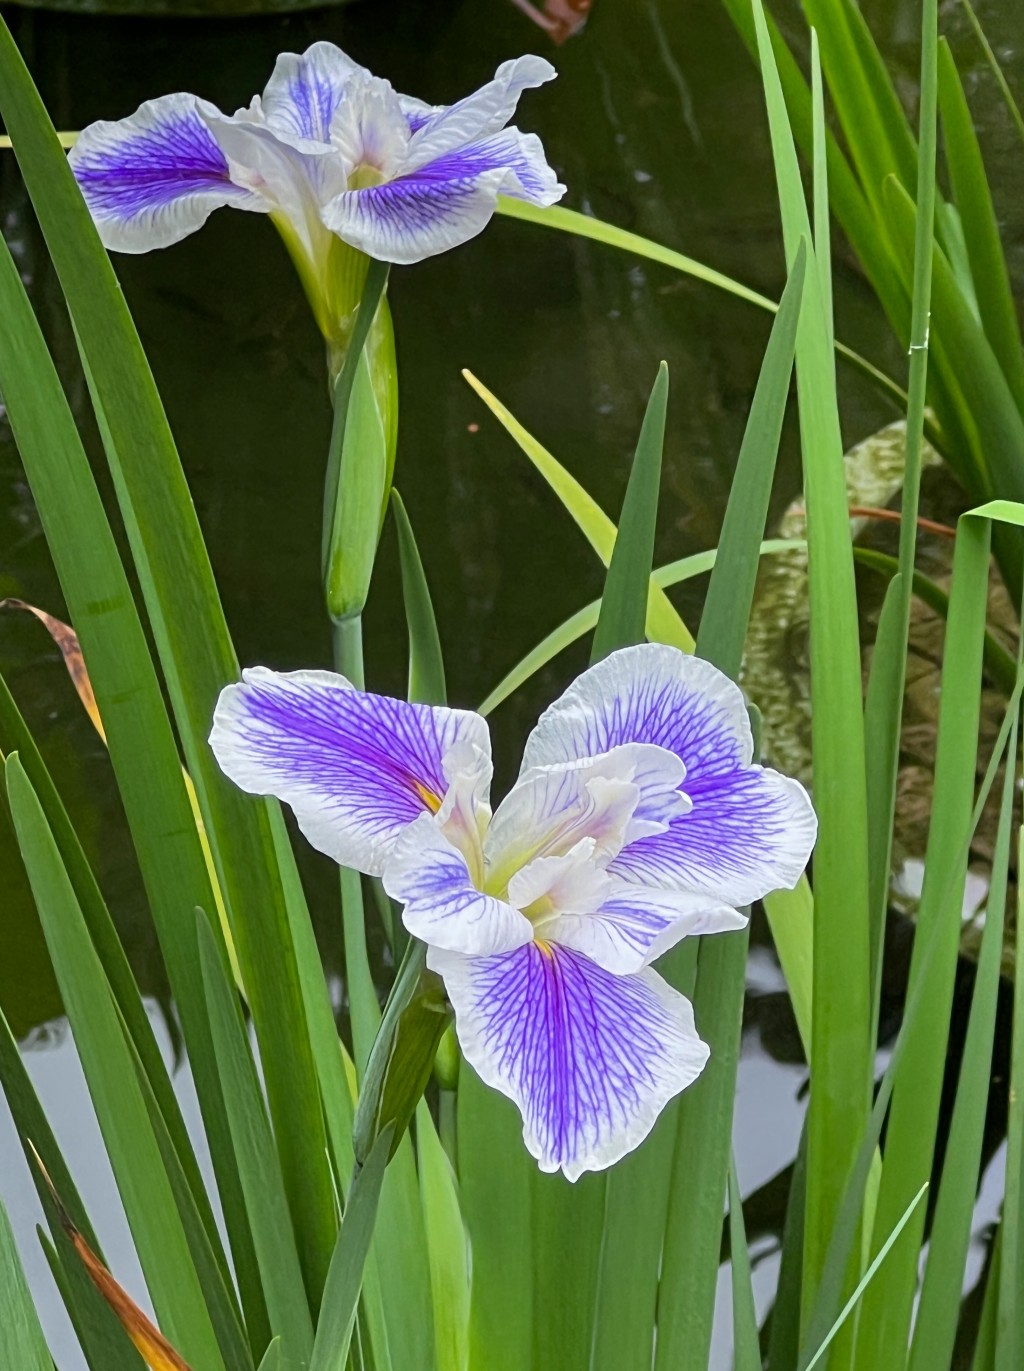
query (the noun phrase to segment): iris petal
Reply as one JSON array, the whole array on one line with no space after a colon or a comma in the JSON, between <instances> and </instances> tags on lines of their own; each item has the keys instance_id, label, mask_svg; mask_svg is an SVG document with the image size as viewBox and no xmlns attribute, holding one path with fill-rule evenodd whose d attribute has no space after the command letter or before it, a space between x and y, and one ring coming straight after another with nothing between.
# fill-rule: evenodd
<instances>
[{"instance_id":1,"label":"iris petal","mask_svg":"<svg viewBox=\"0 0 1024 1371\"><path fill-rule=\"evenodd\" d=\"M634 838L664 830L673 817L687 808L688 802L678 789L685 772L679 759L664 749L640 745L617 748L600 756L532 770L523 774L495 812L484 842L488 880L494 889L502 887L516 871L538 858L563 855L585 838L593 840L593 860L602 865Z\"/></svg>"},{"instance_id":2,"label":"iris petal","mask_svg":"<svg viewBox=\"0 0 1024 1371\"><path fill-rule=\"evenodd\" d=\"M461 953L484 956L523 946L534 935L529 921L508 903L480 892L473 882L465 855L447 839L432 816L423 815L403 831L395 844L384 871L384 886L389 896L404 903L403 921L408 931L434 947Z\"/></svg>"},{"instance_id":3,"label":"iris petal","mask_svg":"<svg viewBox=\"0 0 1024 1371\"><path fill-rule=\"evenodd\" d=\"M358 691L343 677L330 672L312 671L281 674L257 667L244 672L242 684L227 687L220 696L210 741L221 767L234 782L249 793L275 795L293 807L301 829L312 844L342 864L379 875L401 831L421 815L438 812L446 790L445 756L462 739L489 756L490 746L486 721L471 712L416 704Z\"/></svg>"},{"instance_id":4,"label":"iris petal","mask_svg":"<svg viewBox=\"0 0 1024 1371\"><path fill-rule=\"evenodd\" d=\"M562 1171L571 1181L588 1171L606 1168L643 1142L666 1103L699 1076L709 1052L697 1034L690 1004L651 969L631 976L615 976L572 949L533 942L517 950L489 957L467 957L430 948L427 964L441 975L455 1011L457 1036L467 1060L486 1083L514 1100L522 1115L524 1143L544 1172Z\"/></svg>"},{"instance_id":5,"label":"iris petal","mask_svg":"<svg viewBox=\"0 0 1024 1371\"><path fill-rule=\"evenodd\" d=\"M697 890L734 905L748 904L777 889L794 887L803 872L816 839L817 821L806 791L799 783L772 770L751 766L742 771L685 784L694 806L688 814L673 822L665 832L642 838L623 849L609 866L609 872L629 881L656 886Z\"/></svg>"},{"instance_id":6,"label":"iris petal","mask_svg":"<svg viewBox=\"0 0 1024 1371\"><path fill-rule=\"evenodd\" d=\"M227 157L208 127L207 118L223 118L216 107L189 94L173 94L143 103L134 115L119 121L99 121L82 130L68 158L106 247L135 254L175 243L200 228L215 209L228 204L248 210L266 210L266 203L231 179Z\"/></svg>"},{"instance_id":7,"label":"iris petal","mask_svg":"<svg viewBox=\"0 0 1024 1371\"><path fill-rule=\"evenodd\" d=\"M725 903L715 902L706 895L683 891L650 889L618 881L605 875L607 888L589 910L568 912L564 903L560 912L536 924L536 936L577 950L616 975L630 975L649 965L685 937L737 930L747 925L747 918Z\"/></svg>"},{"instance_id":8,"label":"iris petal","mask_svg":"<svg viewBox=\"0 0 1024 1371\"><path fill-rule=\"evenodd\" d=\"M519 99L524 90L537 87L553 79L557 74L555 68L543 58L526 55L501 64L492 80L465 98L425 118L415 135L410 150L409 171L423 166L504 129L516 111Z\"/></svg>"},{"instance_id":9,"label":"iris petal","mask_svg":"<svg viewBox=\"0 0 1024 1371\"><path fill-rule=\"evenodd\" d=\"M352 78L370 79L370 73L330 42L320 41L312 45L302 54L282 53L277 59L273 73L264 90L259 107L268 125L279 133L302 139L328 144L332 120Z\"/></svg>"},{"instance_id":10,"label":"iris petal","mask_svg":"<svg viewBox=\"0 0 1024 1371\"><path fill-rule=\"evenodd\" d=\"M744 698L738 686L710 663L661 644L644 644L616 651L582 674L543 715L527 741L522 769L598 754L623 743L652 743L676 753L686 764L688 792L693 781L747 767L752 758L752 738Z\"/></svg>"},{"instance_id":11,"label":"iris petal","mask_svg":"<svg viewBox=\"0 0 1024 1371\"><path fill-rule=\"evenodd\" d=\"M803 871L816 839L816 819L807 793L799 783L751 763L752 739L743 695L738 686L710 664L666 646L647 644L617 651L579 677L544 714L527 742L523 767L547 765L632 742L654 743L678 755L686 766L684 789L693 806L661 832L644 835L626 845L609 865L608 872L629 883L695 891L733 905L748 904L775 889L794 886Z\"/></svg>"},{"instance_id":12,"label":"iris petal","mask_svg":"<svg viewBox=\"0 0 1024 1371\"><path fill-rule=\"evenodd\" d=\"M509 130L482 143L462 148L378 186L344 192L324 207L324 223L347 242L374 257L396 263L414 263L464 243L481 232L494 214L499 194L505 193L543 205L555 203L565 191L544 159L539 141Z\"/></svg>"}]
</instances>

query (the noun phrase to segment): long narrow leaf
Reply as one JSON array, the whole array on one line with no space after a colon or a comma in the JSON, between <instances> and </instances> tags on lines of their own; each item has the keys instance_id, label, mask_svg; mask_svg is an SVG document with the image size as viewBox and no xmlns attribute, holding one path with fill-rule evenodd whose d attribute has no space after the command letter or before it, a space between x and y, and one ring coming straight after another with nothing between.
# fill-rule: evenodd
<instances>
[{"instance_id":1,"label":"long narrow leaf","mask_svg":"<svg viewBox=\"0 0 1024 1371\"><path fill-rule=\"evenodd\" d=\"M88 938L82 914L41 807L16 756L7 760L6 777L13 819L65 1006L154 1305L170 1340L191 1361L211 1371L224 1371L224 1365L160 1154L134 1074L134 1066L99 962Z\"/></svg>"},{"instance_id":2,"label":"long narrow leaf","mask_svg":"<svg viewBox=\"0 0 1024 1371\"><path fill-rule=\"evenodd\" d=\"M304 1021L304 1009L271 828L270 803L245 797L222 776L205 742L219 688L237 675L237 666L195 513L152 375L105 251L34 86L6 27L0 24L0 104L31 197L70 310L114 482L187 759L211 841L260 1043L270 1103L311 1303L316 1304L335 1240L331 1184L315 1070ZM188 903L213 908L208 899Z\"/></svg>"}]
</instances>

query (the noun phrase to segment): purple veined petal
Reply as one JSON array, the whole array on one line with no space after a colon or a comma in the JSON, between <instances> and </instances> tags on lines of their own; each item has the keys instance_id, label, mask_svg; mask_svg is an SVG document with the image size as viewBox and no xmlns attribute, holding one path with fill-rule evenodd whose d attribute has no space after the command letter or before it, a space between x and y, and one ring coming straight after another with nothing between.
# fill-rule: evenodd
<instances>
[{"instance_id":1,"label":"purple veined petal","mask_svg":"<svg viewBox=\"0 0 1024 1371\"><path fill-rule=\"evenodd\" d=\"M563 856L586 837L593 841L592 862L603 865L616 855L625 844L646 835L663 831L676 816L686 810L690 801L678 790L686 771L679 759L664 749L640 744L618 748L600 756L534 769L522 775L494 813L483 844L489 883L496 890L504 886L513 874L538 858Z\"/></svg>"},{"instance_id":2,"label":"purple veined petal","mask_svg":"<svg viewBox=\"0 0 1024 1371\"><path fill-rule=\"evenodd\" d=\"M243 791L277 797L290 805L307 840L336 861L369 874L380 874L398 835L421 815L439 811L447 788L444 757L460 740L467 740L489 756L490 744L486 721L467 711L420 705L356 690L344 677L325 671L278 673L259 667L243 671L243 683L226 687L218 700L210 742L221 768Z\"/></svg>"},{"instance_id":3,"label":"purple veined petal","mask_svg":"<svg viewBox=\"0 0 1024 1371\"><path fill-rule=\"evenodd\" d=\"M203 113L209 131L225 158L234 182L249 189L266 210L283 216L298 236L311 260L316 263L329 239L321 220L321 206L339 193L347 182L347 169L340 155L333 147L291 138L245 112L231 117L213 111Z\"/></svg>"},{"instance_id":4,"label":"purple veined petal","mask_svg":"<svg viewBox=\"0 0 1024 1371\"><path fill-rule=\"evenodd\" d=\"M536 937L573 948L616 975L630 975L651 964L685 937L738 930L746 926L747 918L729 905L714 902L705 895L675 890L660 890L628 885L603 873L606 887L588 909L557 913L535 923Z\"/></svg>"},{"instance_id":5,"label":"purple veined petal","mask_svg":"<svg viewBox=\"0 0 1024 1371\"><path fill-rule=\"evenodd\" d=\"M441 975L455 1011L456 1032L465 1057L485 1082L513 1100L522 1113L524 1143L546 1173L560 1170L572 1181L587 1171L605 1169L638 1146L649 1133L665 1104L701 1074L709 1051L696 1032L691 1004L650 968L629 976L616 976L574 950L554 944L532 942L517 950L489 957L467 957L430 947L426 964Z\"/></svg>"},{"instance_id":6,"label":"purple veined petal","mask_svg":"<svg viewBox=\"0 0 1024 1371\"><path fill-rule=\"evenodd\" d=\"M545 161L539 141L511 130L457 151L378 186L345 192L323 208L324 223L345 241L379 259L404 264L416 262L466 242L483 230L495 212L498 194L505 193L540 204L553 204L565 191Z\"/></svg>"},{"instance_id":7,"label":"purple veined petal","mask_svg":"<svg viewBox=\"0 0 1024 1371\"><path fill-rule=\"evenodd\" d=\"M745 702L740 687L708 662L662 644L644 644L619 650L584 672L542 716L527 741L522 770L602 753L620 744L638 742L655 744L676 753L686 765L688 793L694 781L735 771L751 763L753 744Z\"/></svg>"},{"instance_id":8,"label":"purple veined petal","mask_svg":"<svg viewBox=\"0 0 1024 1371\"><path fill-rule=\"evenodd\" d=\"M69 160L106 248L136 254L173 244L200 228L214 210L227 204L247 210L266 211L267 204L231 178L228 160L211 133L204 116L223 117L214 105L183 92L147 101L132 116L119 121L101 121L84 128L69 153Z\"/></svg>"},{"instance_id":9,"label":"purple veined petal","mask_svg":"<svg viewBox=\"0 0 1024 1371\"><path fill-rule=\"evenodd\" d=\"M444 835L433 816L423 815L403 831L392 848L382 877L387 894L404 904L402 919L409 932L434 947L472 955L488 955L521 947L534 937L530 921L508 903L479 891L472 880L466 858Z\"/></svg>"},{"instance_id":10,"label":"purple veined petal","mask_svg":"<svg viewBox=\"0 0 1024 1371\"><path fill-rule=\"evenodd\" d=\"M415 97L405 95L398 93L398 98L402 111L405 116L410 133L416 133L430 120L444 112L447 106L431 105Z\"/></svg>"},{"instance_id":11,"label":"purple veined petal","mask_svg":"<svg viewBox=\"0 0 1024 1371\"><path fill-rule=\"evenodd\" d=\"M313 44L302 54L282 53L277 59L273 73L263 93L259 107L268 125L278 133L325 144L330 141L331 123L348 86L354 79L369 80L371 74L331 42L321 41Z\"/></svg>"},{"instance_id":12,"label":"purple veined petal","mask_svg":"<svg viewBox=\"0 0 1024 1371\"><path fill-rule=\"evenodd\" d=\"M530 54L504 63L496 71L493 80L455 104L442 109L424 122L415 134L410 149L410 171L502 130L515 113L522 91L550 82L557 74L555 68L544 59Z\"/></svg>"},{"instance_id":13,"label":"purple veined petal","mask_svg":"<svg viewBox=\"0 0 1024 1371\"><path fill-rule=\"evenodd\" d=\"M805 869L816 839L818 821L803 785L770 769L752 766L729 774L709 776L694 783L689 775L685 785L694 807L662 833L644 837L624 848L608 866L609 873L633 883L697 891L735 906L749 904L774 890L794 887Z\"/></svg>"},{"instance_id":14,"label":"purple veined petal","mask_svg":"<svg viewBox=\"0 0 1024 1371\"><path fill-rule=\"evenodd\" d=\"M805 867L816 837L816 819L804 787L772 771L751 765L752 739L742 692L728 677L706 662L663 645L647 644L618 651L587 671L545 712L526 744L524 767L554 763L631 741L659 744L679 756L686 766L685 792L692 803L691 811L674 819L666 831L637 838L608 865L609 872L630 883L693 890L732 905L746 904L775 889L794 886Z\"/></svg>"}]
</instances>

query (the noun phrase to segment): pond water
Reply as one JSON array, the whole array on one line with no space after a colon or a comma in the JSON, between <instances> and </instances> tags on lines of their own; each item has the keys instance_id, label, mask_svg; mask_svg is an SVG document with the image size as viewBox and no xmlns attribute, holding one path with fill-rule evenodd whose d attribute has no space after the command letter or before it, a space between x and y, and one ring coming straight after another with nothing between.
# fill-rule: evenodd
<instances>
[{"instance_id":1,"label":"pond water","mask_svg":"<svg viewBox=\"0 0 1024 1371\"><path fill-rule=\"evenodd\" d=\"M436 601L453 702L472 706L546 632L600 591L600 571L591 552L540 480L462 382L460 368L470 367L612 512L618 507L649 386L661 357L671 366L672 394L657 560L714 546L769 323L767 316L704 285L597 245L500 219L466 248L392 275L391 297L398 338L402 414L397 479L416 527ZM73 16L4 7L59 128L125 115L153 94L188 88L232 110L261 88L278 53L327 37L403 90L443 103L480 84L504 58L532 49L553 58L560 79L523 100L520 125L538 131L569 192L565 202L686 252L770 295L781 290L783 267L760 81L718 0L597 0L585 33L558 49L506 0L370 0L288 16L208 21ZM329 417L321 344L281 244L263 217L219 212L198 235L170 250L116 263L172 421L241 660L286 668L328 665L331 653L319 593L319 505ZM89 728L46 633L28 615L0 618L0 667L33 726L97 870L170 1056L179 1047L154 940L102 745ZM144 1293L6 819L0 819L0 997L116 1270L141 1299ZM770 1302L786 1177L799 1134L805 1074L776 963L759 925L751 959L736 1125L737 1156L752 1238L762 1308ZM0 428L0 597L11 594L62 615L62 599L7 427ZM944 15L984 138L1017 283L1024 279L1024 203L1019 188L1020 153L958 8ZM2 220L79 410L85 403L66 318L9 154L1 154ZM401 693L405 666L395 547L387 532L367 616L368 684ZM837 333L899 378L901 354L850 253L836 248ZM493 717L500 794L535 715L586 661L583 646L559 659ZM38 1213L10 1123L0 1102L0 1185L40 1290L49 1278L31 1230ZM919 6L912 0L864 0L863 8L911 102ZM301 855L326 966L341 1002L343 981L332 869L305 848ZM977 9L1018 90L1024 82L1024 45L1016 0L988 0ZM842 372L844 436L851 444L897 416L858 375ZM785 431L775 498L780 510L800 488L795 425ZM54 1292L43 1303L61 1371L79 1371ZM980 1202L974 1279L984 1258L983 1228L998 1212L995 1178ZM685 618L695 624L704 587L698 583L674 595ZM895 957L891 1019L896 1022L901 976ZM176 1077L192 1118L188 1065ZM717 1365L728 1365L728 1332L716 1344ZM795 11L786 31L803 32Z\"/></svg>"}]
</instances>

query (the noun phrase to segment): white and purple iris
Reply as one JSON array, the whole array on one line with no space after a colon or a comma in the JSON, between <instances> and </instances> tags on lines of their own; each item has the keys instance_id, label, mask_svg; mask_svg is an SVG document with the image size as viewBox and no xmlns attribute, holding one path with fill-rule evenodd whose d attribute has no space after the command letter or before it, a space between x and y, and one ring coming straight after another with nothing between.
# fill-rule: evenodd
<instances>
[{"instance_id":1,"label":"white and purple iris","mask_svg":"<svg viewBox=\"0 0 1024 1371\"><path fill-rule=\"evenodd\" d=\"M752 740L743 696L735 684L710 664L666 646L644 645L618 651L584 673L542 717L529 738L518 782L492 813L488 800L492 768L487 723L473 712L408 703L359 691L337 674L314 671L281 674L255 667L221 694L210 742L223 770L247 792L276 795L291 806L307 839L341 864L381 877L388 893L403 904L405 926L428 945L427 964L444 980L463 1053L484 1081L511 1098L523 1115L525 1144L544 1171L562 1170L570 1180L612 1164L643 1141L665 1104L698 1076L708 1057L689 1004L650 965L684 936L734 930L746 923L738 908L799 879L815 841L816 821L808 796L799 783L752 763Z\"/></svg>"},{"instance_id":2,"label":"white and purple iris","mask_svg":"<svg viewBox=\"0 0 1024 1371\"><path fill-rule=\"evenodd\" d=\"M310 276L323 275L334 237L372 257L395 263L412 263L465 242L486 227L501 193L539 205L551 205L564 194L536 136L508 127L522 92L554 78L554 67L536 55L502 64L492 81L451 107L433 106L400 94L328 42L317 42L303 54L282 53L262 96L230 117L196 95L172 94L145 102L134 115L116 122L100 121L82 130L69 159L106 246L132 254L169 245L198 229L219 206L269 213Z\"/></svg>"}]
</instances>

